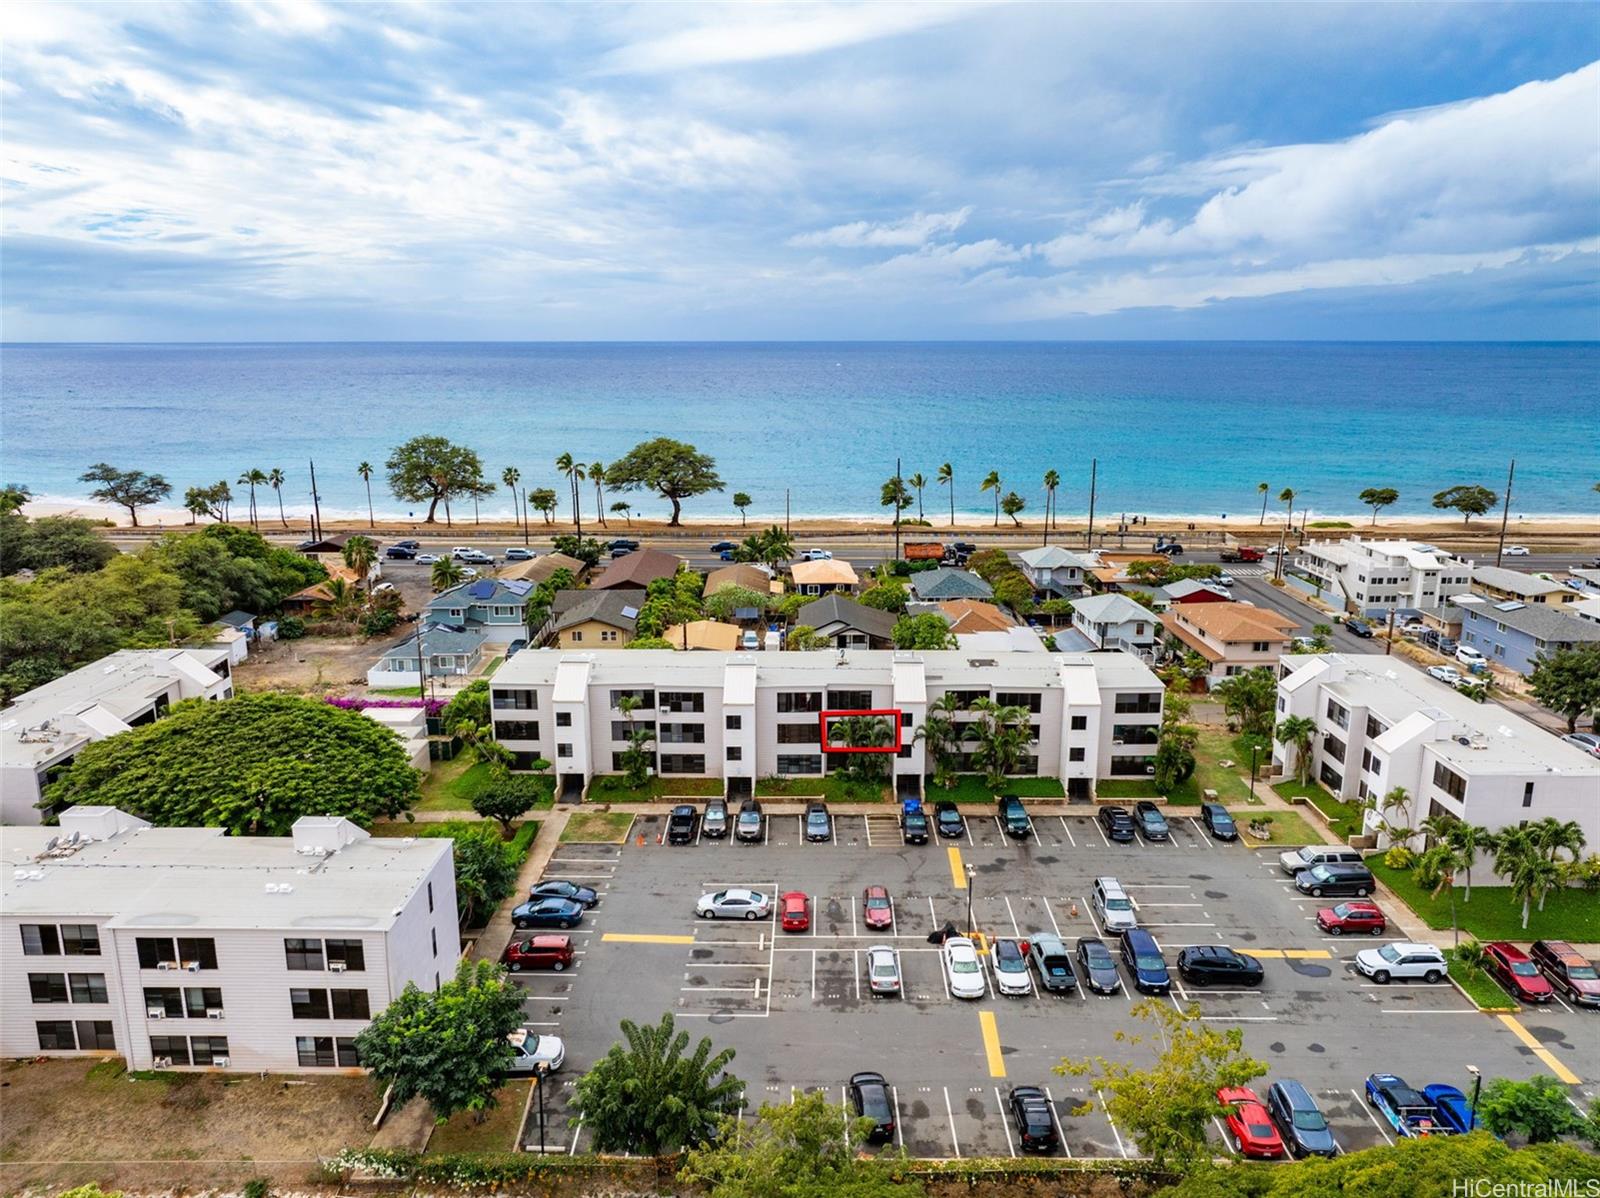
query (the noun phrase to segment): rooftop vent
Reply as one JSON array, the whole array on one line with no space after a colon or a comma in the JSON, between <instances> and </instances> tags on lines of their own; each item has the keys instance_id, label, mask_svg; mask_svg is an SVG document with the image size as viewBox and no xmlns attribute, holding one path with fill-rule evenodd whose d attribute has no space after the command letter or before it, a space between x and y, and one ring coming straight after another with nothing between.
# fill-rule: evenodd
<instances>
[{"instance_id":1,"label":"rooftop vent","mask_svg":"<svg viewBox=\"0 0 1600 1198\"><path fill-rule=\"evenodd\" d=\"M974 668L991 668L997 665L996 659L989 659L980 658L976 659L968 659L968 665Z\"/></svg>"}]
</instances>

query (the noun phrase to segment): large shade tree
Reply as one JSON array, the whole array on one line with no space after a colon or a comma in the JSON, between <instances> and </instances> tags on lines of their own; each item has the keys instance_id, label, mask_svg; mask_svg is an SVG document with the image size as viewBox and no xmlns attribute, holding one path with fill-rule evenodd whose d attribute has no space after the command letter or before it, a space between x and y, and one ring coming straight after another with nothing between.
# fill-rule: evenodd
<instances>
[{"instance_id":1,"label":"large shade tree","mask_svg":"<svg viewBox=\"0 0 1600 1198\"><path fill-rule=\"evenodd\" d=\"M128 511L131 525L138 527L138 508L154 505L170 496L173 488L162 475L136 470L122 470L104 462L93 465L80 476L80 481L97 483L96 487L89 493L91 497L123 507Z\"/></svg>"},{"instance_id":2,"label":"large shade tree","mask_svg":"<svg viewBox=\"0 0 1600 1198\"><path fill-rule=\"evenodd\" d=\"M443 501L447 506L452 499L482 494L484 486L482 461L476 451L453 443L443 436L424 435L413 438L393 449L385 463L390 489L396 498L409 502L429 504L424 522L434 523L437 506Z\"/></svg>"},{"instance_id":3,"label":"large shade tree","mask_svg":"<svg viewBox=\"0 0 1600 1198\"><path fill-rule=\"evenodd\" d=\"M672 507L670 525L679 526L683 499L723 489L724 483L716 472L714 458L700 452L691 444L665 437L659 437L639 444L607 468L606 481L613 491L652 491L667 499Z\"/></svg>"}]
</instances>

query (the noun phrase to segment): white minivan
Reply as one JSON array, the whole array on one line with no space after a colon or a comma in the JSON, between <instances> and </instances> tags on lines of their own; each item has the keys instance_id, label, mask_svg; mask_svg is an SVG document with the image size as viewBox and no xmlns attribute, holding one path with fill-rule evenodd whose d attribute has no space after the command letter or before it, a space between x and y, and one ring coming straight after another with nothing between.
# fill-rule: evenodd
<instances>
[{"instance_id":1,"label":"white minivan","mask_svg":"<svg viewBox=\"0 0 1600 1198\"><path fill-rule=\"evenodd\" d=\"M1456 659L1469 667L1486 664L1486 658L1480 651L1469 646L1459 646L1455 652Z\"/></svg>"}]
</instances>

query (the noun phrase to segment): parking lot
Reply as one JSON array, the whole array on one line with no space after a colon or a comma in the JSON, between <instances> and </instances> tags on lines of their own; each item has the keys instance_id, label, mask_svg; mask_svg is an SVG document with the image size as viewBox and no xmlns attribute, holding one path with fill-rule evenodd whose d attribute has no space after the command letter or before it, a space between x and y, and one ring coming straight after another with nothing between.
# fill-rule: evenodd
<instances>
[{"instance_id":1,"label":"parking lot","mask_svg":"<svg viewBox=\"0 0 1600 1198\"><path fill-rule=\"evenodd\" d=\"M737 1049L733 1070L747 1083L745 1109L821 1088L842 1103L849 1074L871 1068L888 1077L899 1113L896 1141L914 1156L1008 1156L1020 1152L1004 1103L1009 1087L1030 1083L1048 1089L1067 1155L1122 1158L1138 1152L1084 1079L1054 1075L1050 1068L1063 1058L1139 1053L1112 1040L1117 1029L1140 1030L1128 1015L1136 994L1096 996L1084 992L1001 997L991 983L980 1001L951 998L931 933L952 922L988 937L1055 933L1067 941L1102 933L1088 898L1095 876L1119 878L1172 970L1174 1006L1196 1005L1207 1022L1243 1028L1247 1050L1270 1066L1257 1091L1278 1078L1297 1077L1317 1096L1343 1148L1353 1150L1391 1140L1360 1097L1364 1077L1375 1070L1397 1072L1417 1087L1436 1081L1468 1087L1467 1063L1491 1077L1550 1073L1582 1081L1571 1093L1584 1106L1600 1081L1600 1016L1556 1005L1504 1019L1480 1012L1450 983L1375 985L1354 971L1353 955L1374 940L1323 935L1313 913L1333 901L1301 898L1276 863L1281 846L1256 849L1211 840L1195 820L1172 810L1170 842L1111 844L1091 817L1038 816L1031 840L1011 841L992 816L968 816L966 836L913 847L902 844L893 814L837 816L831 842L806 843L798 815L769 816L762 844L700 838L685 847L661 844L665 816L639 816L624 846L563 844L545 874L595 887L602 897L574 935L578 968L558 974L523 974L529 1023L566 1039L568 1064L547 1093L547 1149L566 1152L586 1148L583 1129L567 1127L572 1082L617 1039L623 1017L651 1023L670 1010L691 1033ZM697 920L693 905L702 893L740 885L774 896L799 890L810 897L810 929L785 934L773 918L747 921ZM1179 948L1220 942L1261 958L1267 977L1259 990L1186 989L1174 968ZM898 948L904 978L901 997L873 998L864 975L865 949L883 942ZM888 887L895 909L893 931L871 931L861 923L861 890L870 883ZM524 1132L537 1149L537 1117Z\"/></svg>"}]
</instances>

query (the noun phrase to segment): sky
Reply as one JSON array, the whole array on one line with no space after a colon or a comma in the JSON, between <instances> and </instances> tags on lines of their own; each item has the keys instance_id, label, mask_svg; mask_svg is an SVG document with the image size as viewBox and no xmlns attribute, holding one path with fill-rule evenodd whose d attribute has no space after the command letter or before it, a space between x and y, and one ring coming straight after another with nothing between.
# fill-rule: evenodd
<instances>
[{"instance_id":1,"label":"sky","mask_svg":"<svg viewBox=\"0 0 1600 1198\"><path fill-rule=\"evenodd\" d=\"M307 0L76 5L14 1L0 9L1 336L8 341L1069 339L1591 339L1600 337L1600 9L1588 4L874 4L606 5L328 4Z\"/></svg>"}]
</instances>

